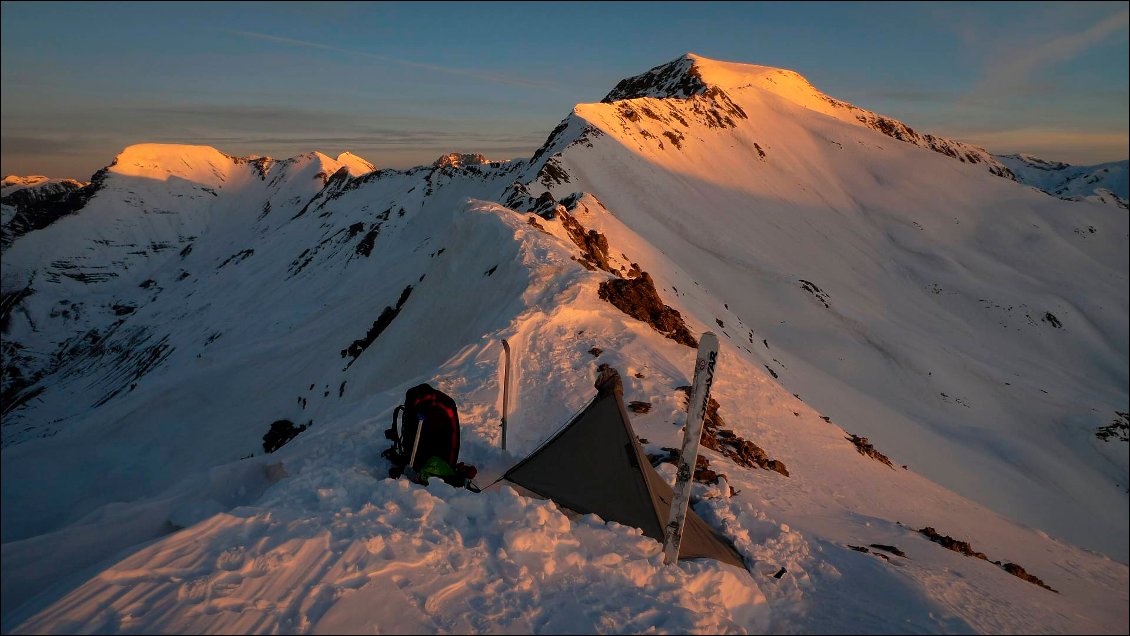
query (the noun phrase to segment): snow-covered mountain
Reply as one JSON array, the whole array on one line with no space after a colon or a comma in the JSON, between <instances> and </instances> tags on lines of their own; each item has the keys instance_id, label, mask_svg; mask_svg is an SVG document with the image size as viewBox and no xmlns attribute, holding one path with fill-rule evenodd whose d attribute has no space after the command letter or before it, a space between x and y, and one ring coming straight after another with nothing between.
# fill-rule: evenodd
<instances>
[{"instance_id":1,"label":"snow-covered mountain","mask_svg":"<svg viewBox=\"0 0 1130 636\"><path fill-rule=\"evenodd\" d=\"M75 211L85 203L84 190L91 184L69 179L53 179L43 176L31 176L23 177L10 175L4 177L0 189L0 245L7 247L14 238L27 232L45 227L60 217Z\"/></svg>"},{"instance_id":2,"label":"snow-covered mountain","mask_svg":"<svg viewBox=\"0 0 1130 636\"><path fill-rule=\"evenodd\" d=\"M1008 167L1019 182L1032 186L1058 197L1069 200L1088 199L1102 203L1110 203L1126 209L1130 199L1127 174L1128 160L1085 166L1075 166L1060 162L1049 161L1027 154L995 156L1000 162Z\"/></svg>"},{"instance_id":3,"label":"snow-covered mountain","mask_svg":"<svg viewBox=\"0 0 1130 636\"><path fill-rule=\"evenodd\" d=\"M530 159L502 163L457 153L411 170L376 170L358 157L237 158L204 146L132 145L92 181L97 187L76 211L15 237L3 252L3 631L502 632L1126 631L1128 590L1128 221L1124 210L1090 201L1063 201L1017 184L1011 166L979 148L940 138L824 95L795 72L686 56L619 83L601 103L578 105ZM538 445L591 397L595 364L616 366L625 380L625 400L642 403L631 423L650 453L677 446L697 334L710 329L724 342L713 395L726 430L702 454L725 481L697 485L697 512L732 538L750 566L748 573L714 562L663 568L659 545L630 528L575 516L497 485L481 494L386 479L383 429L406 388L427 380L455 397L464 426L462 456L482 469L484 485ZM507 453L499 451L501 337L517 354ZM264 455L262 437L279 418L310 426L280 451Z\"/></svg>"},{"instance_id":4,"label":"snow-covered mountain","mask_svg":"<svg viewBox=\"0 0 1130 636\"><path fill-rule=\"evenodd\" d=\"M32 176L22 176L11 175L4 177L0 183L0 197L7 197L18 191L27 190L39 197L62 191L68 191L80 188L87 184L71 179L55 179L40 175Z\"/></svg>"}]
</instances>

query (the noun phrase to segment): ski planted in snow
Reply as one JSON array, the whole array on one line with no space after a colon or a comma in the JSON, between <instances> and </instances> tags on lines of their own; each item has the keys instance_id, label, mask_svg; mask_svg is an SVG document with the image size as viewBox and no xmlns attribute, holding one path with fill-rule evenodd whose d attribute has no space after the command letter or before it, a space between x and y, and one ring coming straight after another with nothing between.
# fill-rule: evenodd
<instances>
[{"instance_id":1,"label":"ski planted in snow","mask_svg":"<svg viewBox=\"0 0 1130 636\"><path fill-rule=\"evenodd\" d=\"M691 393L689 398L684 439L680 455L669 518L664 535L664 562L669 565L677 562L687 508L689 504L694 469L696 464L710 390L713 380L719 347L718 337L712 332L706 332L700 338Z\"/></svg>"},{"instance_id":2,"label":"ski planted in snow","mask_svg":"<svg viewBox=\"0 0 1130 636\"><path fill-rule=\"evenodd\" d=\"M505 355L505 361L503 385L503 402L501 420L501 449L506 451L507 416L509 398L510 380L510 371L511 363L510 359L511 353L510 345L506 339L501 339Z\"/></svg>"}]
</instances>

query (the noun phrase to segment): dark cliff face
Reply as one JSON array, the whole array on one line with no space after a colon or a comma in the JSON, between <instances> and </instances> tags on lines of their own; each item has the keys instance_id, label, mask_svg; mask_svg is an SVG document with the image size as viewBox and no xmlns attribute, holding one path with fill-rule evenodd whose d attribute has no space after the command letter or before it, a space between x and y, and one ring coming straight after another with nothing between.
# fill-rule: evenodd
<instances>
[{"instance_id":1,"label":"dark cliff face","mask_svg":"<svg viewBox=\"0 0 1130 636\"><path fill-rule=\"evenodd\" d=\"M0 242L6 248L20 236L46 227L63 217L78 212L101 187L106 175L106 168L94 174L90 183L84 185L76 181L66 181L50 183L43 186L18 190L0 199L1 204L15 208L15 213L0 229Z\"/></svg>"},{"instance_id":2,"label":"dark cliff face","mask_svg":"<svg viewBox=\"0 0 1130 636\"><path fill-rule=\"evenodd\" d=\"M615 101L645 97L664 98L687 98L705 93L708 88L691 58L684 56L673 61L653 68L645 73L621 80L601 102L608 103Z\"/></svg>"},{"instance_id":3,"label":"dark cliff face","mask_svg":"<svg viewBox=\"0 0 1130 636\"><path fill-rule=\"evenodd\" d=\"M435 161L433 166L437 168L443 168L447 167L454 168L458 168L463 166L480 165L489 163L489 161L484 155L477 153L456 153L452 152L442 156Z\"/></svg>"}]
</instances>

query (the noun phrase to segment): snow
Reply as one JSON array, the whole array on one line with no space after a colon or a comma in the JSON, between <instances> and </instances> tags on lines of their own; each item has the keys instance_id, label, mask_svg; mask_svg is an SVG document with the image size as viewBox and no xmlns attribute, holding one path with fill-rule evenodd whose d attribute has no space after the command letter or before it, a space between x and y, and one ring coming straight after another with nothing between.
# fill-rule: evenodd
<instances>
[{"instance_id":1,"label":"snow","mask_svg":"<svg viewBox=\"0 0 1130 636\"><path fill-rule=\"evenodd\" d=\"M76 188L86 185L86 183L70 179L50 178L42 175L26 176L9 175L4 177L0 185L0 197L7 197L17 191L27 189L49 189L57 188L61 184Z\"/></svg>"},{"instance_id":2,"label":"snow","mask_svg":"<svg viewBox=\"0 0 1130 636\"><path fill-rule=\"evenodd\" d=\"M231 157L213 148L146 144L125 149L84 210L19 238L3 253L4 295L33 287L8 313L4 360L43 391L3 416L1 631L14 633L393 632L961 633L974 632L1125 633L1128 623L1126 444L1093 437L1127 401L1127 216L1115 207L1050 198L985 170L806 105L803 77L692 58L746 115L731 126L706 125L730 106L718 95L578 105L542 153L529 161L364 172L357 158L311 153L283 161ZM596 289L612 274L585 269L560 218L516 211L522 192L568 200L577 222L606 236L611 269L643 268L694 333L715 330L722 342L713 394L729 427L787 465L791 476L740 466L709 448L700 451L733 489L695 484L695 511L733 540L749 571L705 560L663 567L661 546L635 529L570 512L497 483L481 493L388 479L383 431L406 389L425 380L456 398L463 426L461 459L478 466L484 487L545 439L591 398L596 364L620 369L627 399L651 403L631 424L650 452L677 445L695 353L599 299ZM1058 590L1056 594L926 540L917 530L927 526L968 542L991 558L1020 564ZM502 337L515 351L507 453L499 447ZM354 360L341 353L411 287L395 320ZM274 454L264 455L260 441L273 420L285 418L311 427ZM846 432L867 436L894 461L893 469L856 452ZM861 553L850 546L896 545L907 557Z\"/></svg>"},{"instance_id":3,"label":"snow","mask_svg":"<svg viewBox=\"0 0 1130 636\"><path fill-rule=\"evenodd\" d=\"M1102 203L1113 203L1125 209L1130 195L1127 173L1128 161L1110 162L1088 166L1074 166L1060 162L1052 162L1027 154L997 156L998 160L1008 166L1020 182L1061 198L1068 199L1084 198Z\"/></svg>"},{"instance_id":4,"label":"snow","mask_svg":"<svg viewBox=\"0 0 1130 636\"><path fill-rule=\"evenodd\" d=\"M674 118L625 120L620 103L578 105L576 116L606 135L563 151L560 162L575 180L546 186L558 197L577 190L593 192L614 216L660 254L675 255L676 270L645 266L665 289L687 294L689 307L710 307L698 317L709 326L714 316L741 325L727 334L738 343L749 328L759 335L743 345L783 377L782 382L854 433L866 435L914 469L1014 517L1125 560L1127 556L1126 446L1108 446L1083 433L1109 422L1127 401L1126 214L1112 206L1073 205L1068 207L969 165L799 108L755 87L731 96L751 117L733 129L691 129L678 149L662 133L685 130ZM673 105L650 97L629 102L665 117ZM799 280L813 281L831 297L827 309L802 289ZM616 227L597 223L612 245L629 245ZM1057 331L1045 317L1047 312L1076 324ZM1092 525L1076 519L1102 519Z\"/></svg>"},{"instance_id":5,"label":"snow","mask_svg":"<svg viewBox=\"0 0 1130 636\"><path fill-rule=\"evenodd\" d=\"M347 151L342 153L336 158L336 162L346 168L352 177L359 177L374 171L376 168L372 163L350 152Z\"/></svg>"}]
</instances>

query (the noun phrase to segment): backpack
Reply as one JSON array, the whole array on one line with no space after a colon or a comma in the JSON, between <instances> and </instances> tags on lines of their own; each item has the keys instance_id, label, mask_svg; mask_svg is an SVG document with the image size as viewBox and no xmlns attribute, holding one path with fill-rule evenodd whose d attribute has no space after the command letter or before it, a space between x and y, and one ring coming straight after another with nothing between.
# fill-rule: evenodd
<instances>
[{"instance_id":1,"label":"backpack","mask_svg":"<svg viewBox=\"0 0 1130 636\"><path fill-rule=\"evenodd\" d=\"M426 484L429 475L439 476L452 485L461 487L467 485L477 472L475 468L458 462L460 443L460 428L456 403L451 397L427 384L421 384L406 391L404 404L394 410L391 427L385 432L385 436L394 443L381 454L393 464L389 472L391 478L397 478L406 472L415 480Z\"/></svg>"}]
</instances>

